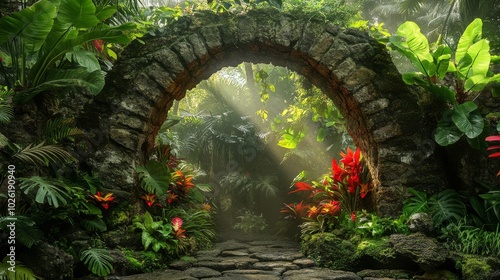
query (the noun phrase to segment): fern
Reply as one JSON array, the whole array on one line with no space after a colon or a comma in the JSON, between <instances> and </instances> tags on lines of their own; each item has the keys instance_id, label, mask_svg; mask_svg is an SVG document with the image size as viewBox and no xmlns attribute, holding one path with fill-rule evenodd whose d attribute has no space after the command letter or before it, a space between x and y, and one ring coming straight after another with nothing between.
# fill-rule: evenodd
<instances>
[{"instance_id":1,"label":"fern","mask_svg":"<svg viewBox=\"0 0 500 280\"><path fill-rule=\"evenodd\" d=\"M146 163L146 166L137 166L136 171L138 174L142 187L145 191L159 195L165 194L167 190L171 180L171 176L166 166L157 161L151 160Z\"/></svg>"},{"instance_id":2,"label":"fern","mask_svg":"<svg viewBox=\"0 0 500 280\"><path fill-rule=\"evenodd\" d=\"M114 259L113 258L106 249L88 248L90 249L83 250L80 255L80 259L87 267L93 274L103 277L108 275L114 270L111 263Z\"/></svg>"},{"instance_id":3,"label":"fern","mask_svg":"<svg viewBox=\"0 0 500 280\"><path fill-rule=\"evenodd\" d=\"M403 211L406 216L410 216L415 213L425 212L429 212L429 198L428 198L426 193L417 191L417 190L410 188L408 190L409 193L413 194L413 196L405 200L404 203Z\"/></svg>"},{"instance_id":4,"label":"fern","mask_svg":"<svg viewBox=\"0 0 500 280\"><path fill-rule=\"evenodd\" d=\"M11 266L8 262L10 257L6 256L0 264L0 275L2 280L35 280L44 279L34 274L32 270L28 268L16 261L15 272L10 271L7 269Z\"/></svg>"},{"instance_id":5,"label":"fern","mask_svg":"<svg viewBox=\"0 0 500 280\"><path fill-rule=\"evenodd\" d=\"M13 117L13 111L11 106L4 104L0 104L0 123L6 124L10 122L10 121Z\"/></svg>"},{"instance_id":6,"label":"fern","mask_svg":"<svg viewBox=\"0 0 500 280\"><path fill-rule=\"evenodd\" d=\"M457 221L463 218L466 212L466 208L459 195L455 190L447 189L435 195L431 198L430 203L431 213L435 224L440 225L447 221L453 220Z\"/></svg>"},{"instance_id":7,"label":"fern","mask_svg":"<svg viewBox=\"0 0 500 280\"><path fill-rule=\"evenodd\" d=\"M31 144L16 153L13 157L22 161L29 164L42 165L46 166L51 162L62 162L75 161L74 157L60 146L52 145L47 145L43 142L37 145Z\"/></svg>"},{"instance_id":8,"label":"fern","mask_svg":"<svg viewBox=\"0 0 500 280\"><path fill-rule=\"evenodd\" d=\"M51 180L47 178L43 178L38 176L34 176L30 178L20 178L20 189L24 191L25 194L28 194L32 191L36 191L35 198L35 202L42 204L48 203L47 204L56 208L57 208L61 205L67 205L67 199L69 199L69 195L62 182L55 180Z\"/></svg>"},{"instance_id":9,"label":"fern","mask_svg":"<svg viewBox=\"0 0 500 280\"><path fill-rule=\"evenodd\" d=\"M83 135L83 131L75 127L75 121L72 119L67 119L57 118L53 120L48 120L46 124L44 136L49 142L53 143L57 143L61 140L70 137L79 135Z\"/></svg>"}]
</instances>

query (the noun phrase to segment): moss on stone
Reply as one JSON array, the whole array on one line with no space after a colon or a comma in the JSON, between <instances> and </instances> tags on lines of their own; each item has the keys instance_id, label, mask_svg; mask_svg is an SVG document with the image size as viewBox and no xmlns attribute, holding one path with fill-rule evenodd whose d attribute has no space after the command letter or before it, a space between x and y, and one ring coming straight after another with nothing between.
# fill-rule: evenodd
<instances>
[{"instance_id":1,"label":"moss on stone","mask_svg":"<svg viewBox=\"0 0 500 280\"><path fill-rule=\"evenodd\" d=\"M351 242L338 238L335 234L329 233L317 233L302 241L302 249L305 254L316 262L320 266L342 270L351 270L354 268L357 260L356 254L356 247Z\"/></svg>"},{"instance_id":2,"label":"moss on stone","mask_svg":"<svg viewBox=\"0 0 500 280\"><path fill-rule=\"evenodd\" d=\"M384 237L379 239L366 239L359 243L357 247L356 253L359 259L360 257L367 256L382 264L388 264L392 262L396 259L396 253L394 249L390 245L388 237Z\"/></svg>"},{"instance_id":3,"label":"moss on stone","mask_svg":"<svg viewBox=\"0 0 500 280\"><path fill-rule=\"evenodd\" d=\"M487 259L483 257L475 255L465 255L459 265L461 267L462 275L464 280L482 280L487 279L489 275L492 271L492 267L487 263Z\"/></svg>"}]
</instances>

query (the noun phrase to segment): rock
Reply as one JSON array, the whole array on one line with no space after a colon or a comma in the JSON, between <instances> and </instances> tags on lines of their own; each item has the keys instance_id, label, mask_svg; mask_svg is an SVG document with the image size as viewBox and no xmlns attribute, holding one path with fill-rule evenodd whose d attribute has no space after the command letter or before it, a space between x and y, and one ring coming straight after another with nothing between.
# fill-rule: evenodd
<instances>
[{"instance_id":1,"label":"rock","mask_svg":"<svg viewBox=\"0 0 500 280\"><path fill-rule=\"evenodd\" d=\"M220 256L226 257L237 256L249 256L249 253L245 251L241 251L235 250L237 251L225 251L220 254Z\"/></svg>"},{"instance_id":2,"label":"rock","mask_svg":"<svg viewBox=\"0 0 500 280\"><path fill-rule=\"evenodd\" d=\"M185 272L191 276L197 278L203 278L216 277L221 276L221 272L209 268L203 267L194 267L187 269Z\"/></svg>"},{"instance_id":3,"label":"rock","mask_svg":"<svg viewBox=\"0 0 500 280\"><path fill-rule=\"evenodd\" d=\"M253 265L253 268L263 270L283 269L284 270L294 270L299 269L299 266L291 262L281 261L275 261L271 262L258 262Z\"/></svg>"},{"instance_id":4,"label":"rock","mask_svg":"<svg viewBox=\"0 0 500 280\"><path fill-rule=\"evenodd\" d=\"M421 267L425 271L434 270L442 265L446 260L448 255L448 251L438 243L436 239L428 237L421 233L413 233L415 234L407 235L397 234L391 235L389 240L391 245L399 256L396 258L405 257L410 259Z\"/></svg>"},{"instance_id":5,"label":"rock","mask_svg":"<svg viewBox=\"0 0 500 280\"><path fill-rule=\"evenodd\" d=\"M408 218L407 225L410 231L414 233L418 232L422 233L426 235L431 235L435 231L432 218L426 213L414 213Z\"/></svg>"},{"instance_id":6,"label":"rock","mask_svg":"<svg viewBox=\"0 0 500 280\"><path fill-rule=\"evenodd\" d=\"M172 269L182 270L186 270L192 267L193 265L193 263L188 261L181 260L177 260L172 262L167 266Z\"/></svg>"},{"instance_id":7,"label":"rock","mask_svg":"<svg viewBox=\"0 0 500 280\"><path fill-rule=\"evenodd\" d=\"M300 258L302 259L297 259L292 262L292 263L297 265L301 268L313 267L315 264L316 263L312 260L307 258Z\"/></svg>"},{"instance_id":8,"label":"rock","mask_svg":"<svg viewBox=\"0 0 500 280\"><path fill-rule=\"evenodd\" d=\"M46 279L56 280L63 279L73 279L73 268L74 258L61 249L46 243L42 243L33 247L28 254L21 255L20 259L24 264L35 272L35 274Z\"/></svg>"},{"instance_id":9,"label":"rock","mask_svg":"<svg viewBox=\"0 0 500 280\"><path fill-rule=\"evenodd\" d=\"M291 270L284 273L283 276L283 280L320 280L324 279L333 280L361 280L361 278L352 272L333 270L321 268L313 268L311 269Z\"/></svg>"},{"instance_id":10,"label":"rock","mask_svg":"<svg viewBox=\"0 0 500 280\"><path fill-rule=\"evenodd\" d=\"M212 249L210 250L202 250L197 252L196 255L195 255L198 260L210 260L220 255L222 251L220 250L222 249Z\"/></svg>"},{"instance_id":11,"label":"rock","mask_svg":"<svg viewBox=\"0 0 500 280\"><path fill-rule=\"evenodd\" d=\"M318 265L334 269L347 270L352 270L356 265L357 258L356 253L356 249L354 245L348 241L338 238L335 234L329 233L318 233L309 237L309 239L303 241L302 248L303 251L306 256L314 260Z\"/></svg>"},{"instance_id":12,"label":"rock","mask_svg":"<svg viewBox=\"0 0 500 280\"><path fill-rule=\"evenodd\" d=\"M245 257L237 257L227 258L217 257L210 260L200 260L193 265L196 267L206 267L211 268L218 271L233 270L235 269L250 268L253 264L258 262L258 260L253 258Z\"/></svg>"},{"instance_id":13,"label":"rock","mask_svg":"<svg viewBox=\"0 0 500 280\"><path fill-rule=\"evenodd\" d=\"M466 255L462 261L461 270L462 268L462 275L464 280L483 280L488 279L490 275L493 271L490 265L487 258L475 255Z\"/></svg>"},{"instance_id":14,"label":"rock","mask_svg":"<svg viewBox=\"0 0 500 280\"><path fill-rule=\"evenodd\" d=\"M450 271L444 270L438 270L440 271L427 272L422 275L416 276L415 276L411 279L415 280L458 280L460 279L457 275Z\"/></svg>"},{"instance_id":15,"label":"rock","mask_svg":"<svg viewBox=\"0 0 500 280\"><path fill-rule=\"evenodd\" d=\"M246 249L250 247L250 245L245 243L238 242L234 240L231 240L227 241L214 244L214 248L219 249L222 251L228 251L242 249Z\"/></svg>"},{"instance_id":16,"label":"rock","mask_svg":"<svg viewBox=\"0 0 500 280\"><path fill-rule=\"evenodd\" d=\"M164 279L173 280L198 280L198 278L193 277L189 275L190 274L184 271L183 271L168 269L167 270L150 273L141 274L122 277L121 276L120 280L166 280Z\"/></svg>"},{"instance_id":17,"label":"rock","mask_svg":"<svg viewBox=\"0 0 500 280\"><path fill-rule=\"evenodd\" d=\"M357 275L361 277L365 280L371 278L380 278L401 279L410 279L412 274L408 271L404 270L395 270L385 269L379 270L367 269L356 273Z\"/></svg>"}]
</instances>

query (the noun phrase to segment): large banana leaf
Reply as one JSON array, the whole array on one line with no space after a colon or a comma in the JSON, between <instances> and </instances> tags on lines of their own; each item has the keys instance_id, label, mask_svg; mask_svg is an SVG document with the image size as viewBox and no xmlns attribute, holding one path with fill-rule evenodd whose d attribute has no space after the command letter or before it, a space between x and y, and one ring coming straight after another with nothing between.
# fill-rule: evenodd
<instances>
[{"instance_id":1,"label":"large banana leaf","mask_svg":"<svg viewBox=\"0 0 500 280\"><path fill-rule=\"evenodd\" d=\"M142 187L145 191L159 195L165 194L169 186L171 177L167 167L163 164L153 160L149 160L145 166L137 166L136 168Z\"/></svg>"},{"instance_id":2,"label":"large banana leaf","mask_svg":"<svg viewBox=\"0 0 500 280\"><path fill-rule=\"evenodd\" d=\"M96 12L96 8L92 0L61 0L58 14L57 19L60 24L69 26L77 28L91 28L97 25L100 21L95 14Z\"/></svg>"},{"instance_id":3,"label":"large banana leaf","mask_svg":"<svg viewBox=\"0 0 500 280\"><path fill-rule=\"evenodd\" d=\"M46 38L52 28L57 12L56 6L50 2L41 0L32 6L10 15L0 18L0 44L4 43L17 37L22 39L25 46L25 51L31 53L38 51L45 41Z\"/></svg>"},{"instance_id":4,"label":"large banana leaf","mask_svg":"<svg viewBox=\"0 0 500 280\"><path fill-rule=\"evenodd\" d=\"M420 28L415 22L408 21L398 27L396 36L391 36L390 41L393 45L400 49L404 55L410 59L418 68L424 74L429 77L433 76L436 72L436 66L434 63L434 59L429 50L429 46L427 38L420 32Z\"/></svg>"},{"instance_id":5,"label":"large banana leaf","mask_svg":"<svg viewBox=\"0 0 500 280\"><path fill-rule=\"evenodd\" d=\"M457 65L457 69L461 76L465 79L472 76L479 75L486 76L488 72L490 65L490 56L489 49L490 51L488 40L482 39L469 47L464 55Z\"/></svg>"},{"instance_id":6,"label":"large banana leaf","mask_svg":"<svg viewBox=\"0 0 500 280\"><path fill-rule=\"evenodd\" d=\"M469 24L459 40L459 41L455 55L455 60L458 64L466 54L469 48L474 44L481 39L482 35L482 23L481 19L477 18Z\"/></svg>"},{"instance_id":7,"label":"large banana leaf","mask_svg":"<svg viewBox=\"0 0 500 280\"><path fill-rule=\"evenodd\" d=\"M473 101L469 101L459 105L455 105L454 109L452 112L451 117L453 121L459 130L464 133L469 138L474 138L480 135L483 130L484 126L484 120L480 113L477 110L477 105Z\"/></svg>"}]
</instances>

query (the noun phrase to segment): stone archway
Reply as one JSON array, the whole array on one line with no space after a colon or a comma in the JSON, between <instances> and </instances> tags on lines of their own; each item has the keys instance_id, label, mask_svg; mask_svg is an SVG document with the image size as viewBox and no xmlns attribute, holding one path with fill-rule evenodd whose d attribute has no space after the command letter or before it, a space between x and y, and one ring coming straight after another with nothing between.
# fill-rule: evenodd
<instances>
[{"instance_id":1,"label":"stone archway","mask_svg":"<svg viewBox=\"0 0 500 280\"><path fill-rule=\"evenodd\" d=\"M110 185L130 192L135 187L133 166L144 161L154 144L154 139L174 100L181 100L187 91L223 67L237 65L242 62L267 63L287 67L307 77L331 99L341 111L346 121L348 131L365 155L374 181L377 207L381 214L391 215L400 211L406 187L421 189L441 189L446 183L439 159L435 154L430 128L425 125L423 114L417 103L417 99L404 84L384 46L360 31L352 29L343 30L338 27L304 14L291 14L260 10L241 15L218 15L208 12L183 17L171 25L164 34L144 38L144 45L136 42L127 48L120 59L108 75L105 89L87 108L84 122L94 124L86 128L96 145L96 151L89 161L94 168Z\"/></svg>"}]
</instances>

